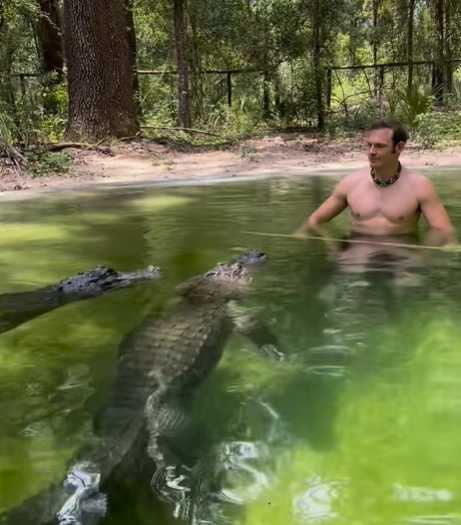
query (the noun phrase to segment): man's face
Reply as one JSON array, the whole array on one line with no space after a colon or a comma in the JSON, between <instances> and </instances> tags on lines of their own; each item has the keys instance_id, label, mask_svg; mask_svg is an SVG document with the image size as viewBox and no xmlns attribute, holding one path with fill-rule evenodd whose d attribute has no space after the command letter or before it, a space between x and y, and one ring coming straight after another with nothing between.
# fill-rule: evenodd
<instances>
[{"instance_id":1,"label":"man's face","mask_svg":"<svg viewBox=\"0 0 461 525\"><path fill-rule=\"evenodd\" d=\"M369 163L371 168L385 168L394 165L404 147L404 143L399 143L394 146L392 138L393 134L393 129L383 128L382 129L372 130L365 134L365 141L367 146Z\"/></svg>"}]
</instances>

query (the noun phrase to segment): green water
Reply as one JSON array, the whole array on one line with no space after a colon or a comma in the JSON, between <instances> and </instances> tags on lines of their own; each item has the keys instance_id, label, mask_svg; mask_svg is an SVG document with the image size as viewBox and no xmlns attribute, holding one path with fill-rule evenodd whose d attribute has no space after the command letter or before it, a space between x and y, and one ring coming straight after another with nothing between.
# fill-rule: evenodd
<instances>
[{"instance_id":1,"label":"green water","mask_svg":"<svg viewBox=\"0 0 461 525\"><path fill-rule=\"evenodd\" d=\"M302 242L285 238L250 235L246 231L289 233L331 190L336 178L280 179L206 186L121 189L2 203L0 210L0 293L31 290L102 263L127 271L155 263L164 270L163 280L57 309L0 336L0 513L39 491L55 480L61 480L72 455L90 436L92 415L104 404L113 375L119 341L150 312L162 312L176 284L247 248L256 247L268 252L269 261L257 279L252 306L259 306L286 359L279 363L261 356L243 336L233 336L217 369L197 391L191 413L197 432L186 445L191 457L196 457L190 522L224 524L432 525L461 524L461 258L459 254L401 249L383 254L351 246L335 253L318 241ZM133 484L112 501L110 516L103 523L139 525L175 523L171 509L155 501L145 486ZM454 175L443 175L434 180L457 228L461 231L460 183ZM347 217L335 222L338 235L347 231Z\"/></svg>"}]
</instances>

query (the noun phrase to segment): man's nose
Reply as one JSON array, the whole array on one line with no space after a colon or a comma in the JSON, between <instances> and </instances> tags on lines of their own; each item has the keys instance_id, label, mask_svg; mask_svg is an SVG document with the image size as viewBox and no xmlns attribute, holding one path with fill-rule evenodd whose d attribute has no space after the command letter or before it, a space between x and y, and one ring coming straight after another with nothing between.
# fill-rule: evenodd
<instances>
[{"instance_id":1,"label":"man's nose","mask_svg":"<svg viewBox=\"0 0 461 525\"><path fill-rule=\"evenodd\" d=\"M369 148L369 152L370 154L374 154L376 153L376 149L374 145L370 145Z\"/></svg>"}]
</instances>

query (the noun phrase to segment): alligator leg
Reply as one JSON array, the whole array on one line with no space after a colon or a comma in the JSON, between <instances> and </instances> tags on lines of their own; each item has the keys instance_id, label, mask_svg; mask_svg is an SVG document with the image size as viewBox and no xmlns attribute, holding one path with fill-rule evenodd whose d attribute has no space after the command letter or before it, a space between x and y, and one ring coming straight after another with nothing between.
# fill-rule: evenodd
<instances>
[{"instance_id":1,"label":"alligator leg","mask_svg":"<svg viewBox=\"0 0 461 525\"><path fill-rule=\"evenodd\" d=\"M283 361L284 355L279 349L279 344L276 337L266 324L260 320L260 314L259 309L249 309L241 306L235 303L231 303L228 307L236 329L236 331L248 338L264 356L276 361Z\"/></svg>"},{"instance_id":2,"label":"alligator leg","mask_svg":"<svg viewBox=\"0 0 461 525\"><path fill-rule=\"evenodd\" d=\"M176 436L185 430L189 423L189 419L180 400L176 398L165 399L155 395L148 399L145 412L149 436L147 450L148 455L155 464L155 471L151 480L151 488L160 499L173 507L173 513L176 518L187 516L190 503L189 469L183 464L168 444L169 438Z\"/></svg>"},{"instance_id":3,"label":"alligator leg","mask_svg":"<svg viewBox=\"0 0 461 525\"><path fill-rule=\"evenodd\" d=\"M95 524L99 522L105 515L107 510L107 502L105 494L99 493L100 475L97 466L89 463L83 463L73 467L68 474L65 483L65 488L69 491L70 495L64 504L57 513L56 517L58 525L85 525L90 523Z\"/></svg>"},{"instance_id":4,"label":"alligator leg","mask_svg":"<svg viewBox=\"0 0 461 525\"><path fill-rule=\"evenodd\" d=\"M49 286L33 291L0 295L0 333L6 332L27 321L65 304L76 301L95 297L111 291L130 286L143 281L157 279L160 275L158 268L151 266L141 270L132 272L119 272L103 266L99 266L92 270L80 273Z\"/></svg>"},{"instance_id":5,"label":"alligator leg","mask_svg":"<svg viewBox=\"0 0 461 525\"><path fill-rule=\"evenodd\" d=\"M248 338L256 347L260 352L263 355L271 360L280 361L284 360L284 354L279 349L279 344L277 338L271 331L268 326L260 321L252 320L247 326L239 330L240 333Z\"/></svg>"}]
</instances>

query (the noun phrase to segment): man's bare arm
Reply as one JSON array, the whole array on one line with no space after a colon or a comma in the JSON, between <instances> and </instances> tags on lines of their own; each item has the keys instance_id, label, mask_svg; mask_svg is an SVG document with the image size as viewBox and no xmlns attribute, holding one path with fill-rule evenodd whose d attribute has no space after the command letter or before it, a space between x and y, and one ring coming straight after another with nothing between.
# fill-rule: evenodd
<instances>
[{"instance_id":1,"label":"man's bare arm","mask_svg":"<svg viewBox=\"0 0 461 525\"><path fill-rule=\"evenodd\" d=\"M435 240L435 244L442 244L454 242L454 229L446 210L439 198L431 181L425 178L421 182L419 194L419 201L422 213L428 225L429 229L427 240L432 244L431 239Z\"/></svg>"},{"instance_id":2,"label":"man's bare arm","mask_svg":"<svg viewBox=\"0 0 461 525\"><path fill-rule=\"evenodd\" d=\"M320 225L329 221L341 213L348 206L347 199L347 178L339 182L330 196L322 203L318 209L314 211L295 233L295 235L301 236L306 233L311 232L318 234L321 233Z\"/></svg>"}]
</instances>

